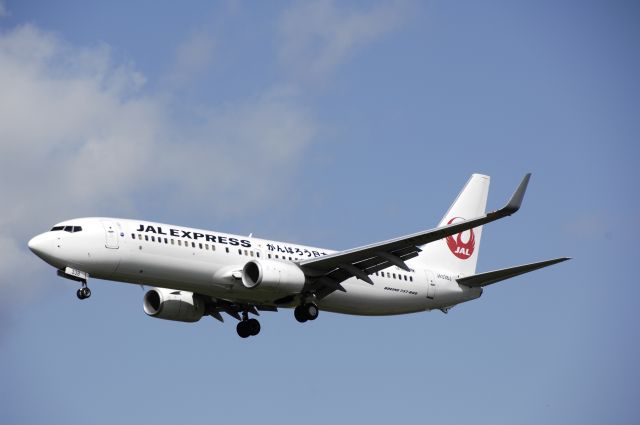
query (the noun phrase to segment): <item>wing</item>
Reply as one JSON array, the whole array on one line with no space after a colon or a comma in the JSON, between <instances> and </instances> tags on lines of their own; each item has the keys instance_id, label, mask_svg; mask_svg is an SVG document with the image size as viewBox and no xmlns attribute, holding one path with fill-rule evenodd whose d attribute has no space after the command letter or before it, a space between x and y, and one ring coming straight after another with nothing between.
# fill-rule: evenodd
<instances>
[{"instance_id":1,"label":"wing","mask_svg":"<svg viewBox=\"0 0 640 425\"><path fill-rule=\"evenodd\" d=\"M355 277L368 283L374 284L368 275L394 265L409 271L406 260L416 257L421 250L420 246L439 240L511 215L519 210L531 175L529 172L523 179L507 204L502 208L480 217L457 223L400 237L393 239L335 253L327 256L301 261L299 265L312 282L307 289L315 293L317 297L322 298L336 290L347 291L339 284L348 278Z\"/></svg>"},{"instance_id":2,"label":"wing","mask_svg":"<svg viewBox=\"0 0 640 425\"><path fill-rule=\"evenodd\" d=\"M495 283L536 270L565 261L570 259L568 256L554 259L498 270L483 273L457 279L457 282L468 287L483 287Z\"/></svg>"}]
</instances>

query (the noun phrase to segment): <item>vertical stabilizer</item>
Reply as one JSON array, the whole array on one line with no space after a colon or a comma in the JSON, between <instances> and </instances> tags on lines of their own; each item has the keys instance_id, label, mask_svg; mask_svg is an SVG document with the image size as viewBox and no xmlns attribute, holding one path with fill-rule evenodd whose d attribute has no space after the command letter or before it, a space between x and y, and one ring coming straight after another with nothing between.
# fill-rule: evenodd
<instances>
[{"instance_id":1,"label":"vertical stabilizer","mask_svg":"<svg viewBox=\"0 0 640 425\"><path fill-rule=\"evenodd\" d=\"M482 230L482 226L424 245L420 257L430 269L450 272L455 274L468 276L475 273L479 250ZM440 227L482 216L485 212L490 180L489 176L477 174L473 174L455 200L439 224Z\"/></svg>"}]
</instances>

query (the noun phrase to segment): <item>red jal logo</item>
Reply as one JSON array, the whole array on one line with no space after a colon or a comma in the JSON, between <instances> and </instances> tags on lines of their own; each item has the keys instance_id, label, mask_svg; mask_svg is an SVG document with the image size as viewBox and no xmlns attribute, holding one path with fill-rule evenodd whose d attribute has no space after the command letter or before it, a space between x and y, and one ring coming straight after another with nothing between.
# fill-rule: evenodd
<instances>
[{"instance_id":1,"label":"red jal logo","mask_svg":"<svg viewBox=\"0 0 640 425\"><path fill-rule=\"evenodd\" d=\"M459 233L456 235L448 236L446 239L447 244L452 253L457 257L464 260L468 259L472 255L474 251L475 245L475 235L473 229L463 232ZM455 221L464 221L464 219L460 217L454 217L446 224L450 225ZM467 242L463 241L463 234L467 233L470 235L467 239Z\"/></svg>"}]
</instances>

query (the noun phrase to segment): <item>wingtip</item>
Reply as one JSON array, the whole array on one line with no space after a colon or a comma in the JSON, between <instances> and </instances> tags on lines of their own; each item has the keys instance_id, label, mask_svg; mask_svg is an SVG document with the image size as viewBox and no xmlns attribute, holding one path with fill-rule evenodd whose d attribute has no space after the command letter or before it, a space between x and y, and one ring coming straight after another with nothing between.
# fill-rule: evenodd
<instances>
[{"instance_id":1,"label":"wingtip","mask_svg":"<svg viewBox=\"0 0 640 425\"><path fill-rule=\"evenodd\" d=\"M561 257L551 260L549 260L549 265L552 265L559 264L572 259L572 257Z\"/></svg>"},{"instance_id":2,"label":"wingtip","mask_svg":"<svg viewBox=\"0 0 640 425\"><path fill-rule=\"evenodd\" d=\"M572 259L572 257L561 257L557 258L550 260L549 261L550 264L558 264Z\"/></svg>"}]
</instances>

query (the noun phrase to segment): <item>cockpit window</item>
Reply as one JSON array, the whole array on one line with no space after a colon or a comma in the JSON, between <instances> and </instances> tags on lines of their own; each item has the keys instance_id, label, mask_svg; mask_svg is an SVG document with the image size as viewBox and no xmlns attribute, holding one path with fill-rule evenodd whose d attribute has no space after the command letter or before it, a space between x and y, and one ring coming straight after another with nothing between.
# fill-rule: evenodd
<instances>
[{"instance_id":1,"label":"cockpit window","mask_svg":"<svg viewBox=\"0 0 640 425\"><path fill-rule=\"evenodd\" d=\"M71 233L73 233L82 231L82 227L80 226L56 226L51 229L51 231L65 231Z\"/></svg>"}]
</instances>

